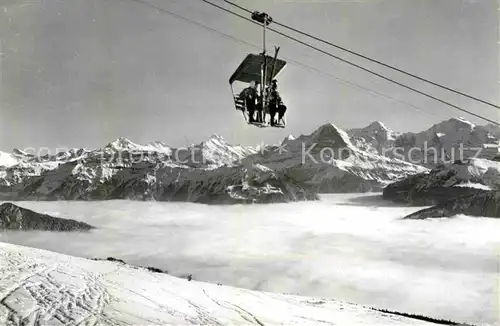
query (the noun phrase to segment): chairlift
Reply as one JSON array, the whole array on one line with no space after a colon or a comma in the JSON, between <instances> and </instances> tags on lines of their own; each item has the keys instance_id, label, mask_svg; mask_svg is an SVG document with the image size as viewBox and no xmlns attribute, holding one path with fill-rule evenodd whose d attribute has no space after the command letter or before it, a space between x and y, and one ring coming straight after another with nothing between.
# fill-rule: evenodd
<instances>
[{"instance_id":1,"label":"chairlift","mask_svg":"<svg viewBox=\"0 0 500 326\"><path fill-rule=\"evenodd\" d=\"M272 18L265 13L255 12L252 15L252 19L262 24L263 30L263 51L259 54L248 54L231 76L229 82L236 110L241 111L247 123L261 128L271 126L266 120L266 116L269 111L269 94L267 93L270 88L271 83L285 67L287 63L277 57L280 48L275 46L275 52L273 57L266 54L266 42L265 38L266 32L266 26L272 22ZM251 120L246 109L245 100L240 97L241 90L248 87L252 82L258 82L260 86L258 90L258 95L256 115L256 122ZM235 93L234 86L235 81L244 85L237 94ZM286 123L282 120L272 126L275 127L284 128Z\"/></svg>"}]
</instances>

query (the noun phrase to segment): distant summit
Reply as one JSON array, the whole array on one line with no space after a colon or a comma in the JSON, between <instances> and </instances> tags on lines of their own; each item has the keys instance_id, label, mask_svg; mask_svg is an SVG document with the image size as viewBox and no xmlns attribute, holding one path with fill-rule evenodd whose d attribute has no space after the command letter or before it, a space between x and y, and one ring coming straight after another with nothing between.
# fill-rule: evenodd
<instances>
[{"instance_id":1,"label":"distant summit","mask_svg":"<svg viewBox=\"0 0 500 326\"><path fill-rule=\"evenodd\" d=\"M317 148L323 148L327 147L333 149L353 147L348 134L333 124L329 123L318 128L308 139L308 143L313 144L317 144Z\"/></svg>"},{"instance_id":2,"label":"distant summit","mask_svg":"<svg viewBox=\"0 0 500 326\"><path fill-rule=\"evenodd\" d=\"M119 151L126 150L133 150L141 148L141 146L137 144L134 143L128 139L124 137L119 137L114 141L110 143L103 148L107 149L111 149Z\"/></svg>"}]
</instances>

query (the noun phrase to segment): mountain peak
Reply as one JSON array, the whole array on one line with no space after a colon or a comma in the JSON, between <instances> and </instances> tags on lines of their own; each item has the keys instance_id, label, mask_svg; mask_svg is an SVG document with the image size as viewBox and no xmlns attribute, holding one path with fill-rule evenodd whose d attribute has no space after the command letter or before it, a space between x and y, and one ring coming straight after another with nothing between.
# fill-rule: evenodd
<instances>
[{"instance_id":1,"label":"mountain peak","mask_svg":"<svg viewBox=\"0 0 500 326\"><path fill-rule=\"evenodd\" d=\"M462 117L455 117L450 119L451 121L455 121L468 124L470 125L474 124L472 123L466 119Z\"/></svg>"},{"instance_id":2,"label":"mountain peak","mask_svg":"<svg viewBox=\"0 0 500 326\"><path fill-rule=\"evenodd\" d=\"M223 146L227 146L229 145L224 138L220 135L216 133L214 133L205 141L202 142L201 145L208 145Z\"/></svg>"},{"instance_id":3,"label":"mountain peak","mask_svg":"<svg viewBox=\"0 0 500 326\"><path fill-rule=\"evenodd\" d=\"M383 145L381 144L394 141L398 135L398 134L386 126L383 122L379 121L374 121L367 126L363 128L354 128L349 130L349 134L352 136L361 138L370 143L376 143L379 145Z\"/></svg>"},{"instance_id":4,"label":"mountain peak","mask_svg":"<svg viewBox=\"0 0 500 326\"><path fill-rule=\"evenodd\" d=\"M452 123L461 127L471 128L471 129L475 127L475 126L476 125L469 121L464 118L460 117L455 117L441 123L445 124L449 124Z\"/></svg>"},{"instance_id":5,"label":"mountain peak","mask_svg":"<svg viewBox=\"0 0 500 326\"><path fill-rule=\"evenodd\" d=\"M292 141L296 140L296 138L291 134L289 135L283 139L283 142L282 140L281 144L285 144Z\"/></svg>"},{"instance_id":6,"label":"mountain peak","mask_svg":"<svg viewBox=\"0 0 500 326\"><path fill-rule=\"evenodd\" d=\"M459 117L455 117L438 123L433 125L433 126L422 133L427 133L433 135L436 133L441 133L445 135L453 135L461 131L472 131L476 126L469 121Z\"/></svg>"},{"instance_id":7,"label":"mountain peak","mask_svg":"<svg viewBox=\"0 0 500 326\"><path fill-rule=\"evenodd\" d=\"M212 134L209 138L209 140L214 140L225 141L223 137L220 135L216 133Z\"/></svg>"},{"instance_id":8,"label":"mountain peak","mask_svg":"<svg viewBox=\"0 0 500 326\"><path fill-rule=\"evenodd\" d=\"M313 132L309 138L309 142L316 143L322 147L327 147L331 145L335 148L346 147L352 146L348 134L344 131L331 123L327 123L318 128L315 132Z\"/></svg>"},{"instance_id":9,"label":"mountain peak","mask_svg":"<svg viewBox=\"0 0 500 326\"><path fill-rule=\"evenodd\" d=\"M117 150L128 150L133 149L138 147L139 146L128 139L124 137L119 137L114 141L110 143L105 147L107 148L111 148Z\"/></svg>"},{"instance_id":10,"label":"mountain peak","mask_svg":"<svg viewBox=\"0 0 500 326\"><path fill-rule=\"evenodd\" d=\"M375 121L373 122L368 126L371 127L386 129L390 129L388 128L387 128L385 124L380 121Z\"/></svg>"}]
</instances>

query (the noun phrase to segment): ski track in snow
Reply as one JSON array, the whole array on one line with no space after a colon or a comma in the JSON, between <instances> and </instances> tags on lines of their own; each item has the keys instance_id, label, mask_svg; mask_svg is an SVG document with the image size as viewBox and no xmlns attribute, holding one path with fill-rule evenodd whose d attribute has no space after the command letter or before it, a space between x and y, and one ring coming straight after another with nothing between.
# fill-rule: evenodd
<instances>
[{"instance_id":1,"label":"ski track in snow","mask_svg":"<svg viewBox=\"0 0 500 326\"><path fill-rule=\"evenodd\" d=\"M76 268L70 268L71 274L65 269L69 267L68 262L63 261L60 267L47 264L42 262L28 263L32 258L28 260L19 252L12 254L7 251L1 251L0 255L5 265L0 268L2 279L0 283L2 291L0 294L2 314L4 320L0 317L1 324L24 325L37 325L49 323L53 325L95 325L103 322L108 325L115 324L108 321L102 313L105 305L109 303L108 293L100 283L100 278L106 274L99 273L89 273L82 269Z\"/></svg>"},{"instance_id":2,"label":"ski track in snow","mask_svg":"<svg viewBox=\"0 0 500 326\"><path fill-rule=\"evenodd\" d=\"M305 297L259 292L181 279L165 274L155 273L114 262L89 260L22 246L0 243L0 276L0 325L143 325L162 324L177 325L181 324L238 325L244 324L261 325L277 324L324 325L430 325L431 323L380 312L356 305L329 300L321 300Z\"/></svg>"}]
</instances>

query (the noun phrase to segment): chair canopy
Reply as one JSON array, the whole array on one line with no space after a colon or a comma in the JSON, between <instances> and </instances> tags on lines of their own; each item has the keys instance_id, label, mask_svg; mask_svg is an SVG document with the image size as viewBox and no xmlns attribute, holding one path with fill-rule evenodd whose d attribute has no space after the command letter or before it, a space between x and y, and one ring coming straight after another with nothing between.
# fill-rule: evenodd
<instances>
[{"instance_id":1,"label":"chair canopy","mask_svg":"<svg viewBox=\"0 0 500 326\"><path fill-rule=\"evenodd\" d=\"M261 65L267 60L267 69L266 77L270 80L274 79L283 69L286 65L285 61L278 59L276 59L274 71L273 75L273 65L274 57L254 54L249 54L243 61L236 70L230 78L229 83L231 84L237 81L248 83L252 81L261 81Z\"/></svg>"}]
</instances>

